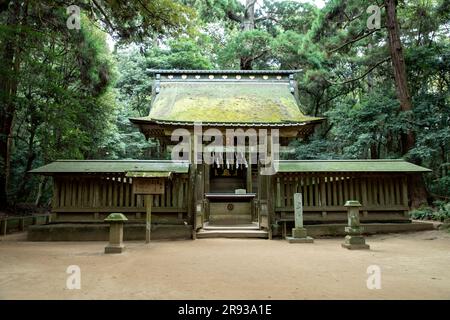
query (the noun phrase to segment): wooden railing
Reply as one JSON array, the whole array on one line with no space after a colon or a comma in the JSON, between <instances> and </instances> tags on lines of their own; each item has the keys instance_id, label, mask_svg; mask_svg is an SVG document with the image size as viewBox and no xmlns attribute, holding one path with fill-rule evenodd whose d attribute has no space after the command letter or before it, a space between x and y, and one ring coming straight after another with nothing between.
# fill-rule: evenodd
<instances>
[{"instance_id":1,"label":"wooden railing","mask_svg":"<svg viewBox=\"0 0 450 320\"><path fill-rule=\"evenodd\" d=\"M103 175L87 175L83 176L77 175L54 176L53 190L52 211L58 213L106 213L115 212L130 213L145 212L144 199L144 195L137 195L133 193L132 184L132 178L126 177L122 174L107 174ZM187 211L188 178L184 175L176 175L171 179L165 180L165 192L161 195L154 195L152 209L153 212L181 213Z\"/></svg>"},{"instance_id":2,"label":"wooden railing","mask_svg":"<svg viewBox=\"0 0 450 320\"><path fill-rule=\"evenodd\" d=\"M298 192L303 194L303 204L305 213L312 212L320 212L324 218L330 212L346 212L344 205L347 200L357 200L361 202L362 206L361 210L366 217L372 211L376 211L395 212L404 214L408 209L407 179L405 175L342 173L290 173L288 174L279 174L274 178L275 204L275 212L280 212L289 215L293 214L293 194Z\"/></svg>"},{"instance_id":3,"label":"wooden railing","mask_svg":"<svg viewBox=\"0 0 450 320\"><path fill-rule=\"evenodd\" d=\"M9 233L11 233L15 231L19 232L24 231L31 225L46 224L51 222L51 214L34 214L36 215L22 216L6 216L0 218L0 235L4 236Z\"/></svg>"}]
</instances>

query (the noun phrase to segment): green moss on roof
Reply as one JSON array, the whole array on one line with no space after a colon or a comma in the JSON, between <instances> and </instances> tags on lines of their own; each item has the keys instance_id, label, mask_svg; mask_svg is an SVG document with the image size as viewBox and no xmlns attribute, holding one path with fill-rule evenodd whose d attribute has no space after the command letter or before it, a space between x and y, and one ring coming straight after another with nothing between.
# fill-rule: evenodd
<instances>
[{"instance_id":1,"label":"green moss on roof","mask_svg":"<svg viewBox=\"0 0 450 320\"><path fill-rule=\"evenodd\" d=\"M59 160L30 171L31 173L46 174L69 173L111 173L142 172L164 172L187 173L189 169L189 164L185 161L151 160Z\"/></svg>"},{"instance_id":2,"label":"green moss on roof","mask_svg":"<svg viewBox=\"0 0 450 320\"><path fill-rule=\"evenodd\" d=\"M123 222L128 220L124 214L120 213L111 213L111 214L107 216L104 220L106 222Z\"/></svg>"},{"instance_id":3,"label":"green moss on roof","mask_svg":"<svg viewBox=\"0 0 450 320\"><path fill-rule=\"evenodd\" d=\"M141 178L170 178L172 173L171 172L151 171L143 171L139 172L127 172L126 177Z\"/></svg>"},{"instance_id":4,"label":"green moss on roof","mask_svg":"<svg viewBox=\"0 0 450 320\"><path fill-rule=\"evenodd\" d=\"M277 172L430 172L431 170L408 162L403 160L289 160L284 161L278 161L278 167Z\"/></svg>"},{"instance_id":5,"label":"green moss on roof","mask_svg":"<svg viewBox=\"0 0 450 320\"><path fill-rule=\"evenodd\" d=\"M153 101L149 116L141 120L153 120L203 122L231 122L236 123L255 122L268 123L291 122L305 122L320 119L303 115L296 102L295 97L291 94L288 83L275 83L268 81L267 83L257 82L253 83L219 82L177 82L161 83L160 92Z\"/></svg>"}]
</instances>

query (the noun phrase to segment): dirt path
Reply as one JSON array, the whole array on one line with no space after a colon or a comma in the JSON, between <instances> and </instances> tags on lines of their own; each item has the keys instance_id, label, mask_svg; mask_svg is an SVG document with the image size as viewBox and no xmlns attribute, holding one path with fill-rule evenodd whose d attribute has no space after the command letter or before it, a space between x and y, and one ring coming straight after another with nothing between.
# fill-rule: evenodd
<instances>
[{"instance_id":1,"label":"dirt path","mask_svg":"<svg viewBox=\"0 0 450 320\"><path fill-rule=\"evenodd\" d=\"M349 251L340 247L341 239L316 239L315 244L288 244L285 240L205 239L193 241L153 242L149 245L136 242L126 243L127 249L122 255L103 255L104 242L28 242L18 240L17 236L0 240L0 299L208 299L441 299L450 299L450 234L438 230L417 233L380 235L367 238L371 251ZM81 290L66 290L66 268L70 265L78 265L81 269ZM368 265L378 265L381 269L381 290L368 290L366 284L368 276L366 272Z\"/></svg>"}]
</instances>

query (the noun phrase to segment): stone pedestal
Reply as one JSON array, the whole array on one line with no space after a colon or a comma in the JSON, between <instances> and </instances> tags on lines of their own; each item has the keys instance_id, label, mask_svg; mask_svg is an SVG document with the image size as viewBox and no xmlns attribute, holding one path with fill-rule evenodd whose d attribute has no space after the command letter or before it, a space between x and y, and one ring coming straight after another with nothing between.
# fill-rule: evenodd
<instances>
[{"instance_id":1,"label":"stone pedestal","mask_svg":"<svg viewBox=\"0 0 450 320\"><path fill-rule=\"evenodd\" d=\"M358 201L350 200L345 203L346 208L347 206L348 216L348 227L344 228L347 234L342 245L343 248L346 248L351 250L370 249L370 246L365 243L365 239L362 233L364 228L360 226L359 215L359 208L361 205Z\"/></svg>"},{"instance_id":2,"label":"stone pedestal","mask_svg":"<svg viewBox=\"0 0 450 320\"><path fill-rule=\"evenodd\" d=\"M311 237L307 236L307 232L306 228L293 228L292 231L292 237L286 237L289 243L313 243L314 241L315 240Z\"/></svg>"},{"instance_id":3,"label":"stone pedestal","mask_svg":"<svg viewBox=\"0 0 450 320\"><path fill-rule=\"evenodd\" d=\"M365 243L365 240L363 236L359 235L347 235L344 240L344 243L342 243L342 247L345 248L352 250L365 249L370 249L370 246Z\"/></svg>"},{"instance_id":4,"label":"stone pedestal","mask_svg":"<svg viewBox=\"0 0 450 320\"><path fill-rule=\"evenodd\" d=\"M105 247L105 254L116 253L122 253L125 248L123 244L123 227L124 221L129 220L121 213L112 213L103 221L110 223L109 244Z\"/></svg>"},{"instance_id":5,"label":"stone pedestal","mask_svg":"<svg viewBox=\"0 0 450 320\"><path fill-rule=\"evenodd\" d=\"M295 224L295 228L292 229L292 237L286 237L286 240L290 243L314 243L314 238L307 236L307 230L303 226L303 216L302 197L302 193L294 193L294 204Z\"/></svg>"}]
</instances>

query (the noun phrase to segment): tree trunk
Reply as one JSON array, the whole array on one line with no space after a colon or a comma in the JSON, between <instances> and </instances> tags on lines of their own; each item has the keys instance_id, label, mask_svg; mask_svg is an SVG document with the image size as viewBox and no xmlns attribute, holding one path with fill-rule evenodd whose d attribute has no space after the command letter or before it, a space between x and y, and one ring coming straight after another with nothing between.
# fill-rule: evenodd
<instances>
[{"instance_id":1,"label":"tree trunk","mask_svg":"<svg viewBox=\"0 0 450 320\"><path fill-rule=\"evenodd\" d=\"M22 179L15 197L16 201L21 199L20 198L24 196L25 196L26 186L27 181L28 183L28 179L27 179L29 175L28 170L29 172L32 168L33 162L34 161L36 157L36 153L34 151L34 140L36 132L37 126L32 121L32 126L28 143L27 160L27 162L24 170Z\"/></svg>"},{"instance_id":2,"label":"tree trunk","mask_svg":"<svg viewBox=\"0 0 450 320\"><path fill-rule=\"evenodd\" d=\"M412 111L412 104L410 94L408 87L406 69L400 36L399 26L396 12L397 0L385 0L386 8L386 22L388 33L389 47L394 74L397 95L400 102L401 111ZM408 180L409 197L411 202L410 207L415 208L427 202L427 191L423 179L421 175L412 175ZM405 154L415 146L415 136L412 130L408 130L402 134L400 138L402 154ZM418 161L412 161L418 164Z\"/></svg>"},{"instance_id":3,"label":"tree trunk","mask_svg":"<svg viewBox=\"0 0 450 320\"><path fill-rule=\"evenodd\" d=\"M418 173L419 174L413 174L409 176L407 180L410 203L409 205L411 209L416 209L423 205L427 205L428 201L427 202L428 193L425 187L425 183L422 174Z\"/></svg>"},{"instance_id":4,"label":"tree trunk","mask_svg":"<svg viewBox=\"0 0 450 320\"><path fill-rule=\"evenodd\" d=\"M393 67L397 96L399 100L401 111L408 111L412 110L412 106L411 99L408 87L406 69L402 46L400 39L400 33L396 10L397 0L385 0L386 8L386 24L388 32L389 47L391 59ZM415 138L414 133L410 130L409 130L403 134L402 133L401 142L402 154L406 154L409 150L413 148L415 143Z\"/></svg>"},{"instance_id":5,"label":"tree trunk","mask_svg":"<svg viewBox=\"0 0 450 320\"><path fill-rule=\"evenodd\" d=\"M19 70L18 43L17 39L18 35L17 28L19 24L20 8L20 1L14 1L8 10L8 15L6 25L11 28L17 30L10 35L6 35L4 40L0 47L1 62L5 70L0 75L0 167L0 208L5 208L7 204L8 183L10 171L10 160L12 141L12 131L15 112L15 99L17 91L17 78Z\"/></svg>"},{"instance_id":6,"label":"tree trunk","mask_svg":"<svg viewBox=\"0 0 450 320\"><path fill-rule=\"evenodd\" d=\"M244 16L242 23L242 30L245 31L250 31L255 29L255 5L256 1L254 0L246 0Z\"/></svg>"},{"instance_id":7,"label":"tree trunk","mask_svg":"<svg viewBox=\"0 0 450 320\"><path fill-rule=\"evenodd\" d=\"M35 206L39 206L39 204L41 200L43 192L44 189L48 179L46 176L42 176L40 180L39 186L38 188L38 192L36 196L35 202Z\"/></svg>"},{"instance_id":8,"label":"tree trunk","mask_svg":"<svg viewBox=\"0 0 450 320\"><path fill-rule=\"evenodd\" d=\"M241 26L243 32L247 31L251 31L255 29L255 6L256 0L246 0L245 9L242 21ZM240 69L243 70L252 70L252 64L254 59L251 57L241 57L240 62Z\"/></svg>"}]
</instances>

